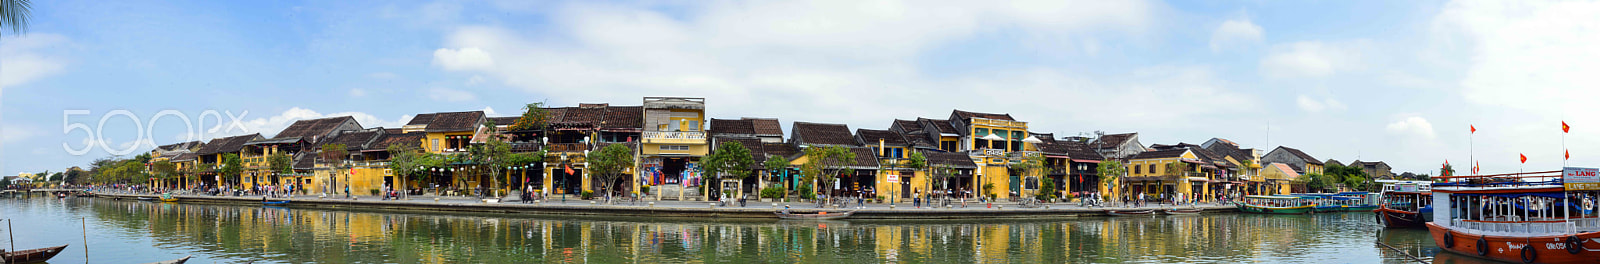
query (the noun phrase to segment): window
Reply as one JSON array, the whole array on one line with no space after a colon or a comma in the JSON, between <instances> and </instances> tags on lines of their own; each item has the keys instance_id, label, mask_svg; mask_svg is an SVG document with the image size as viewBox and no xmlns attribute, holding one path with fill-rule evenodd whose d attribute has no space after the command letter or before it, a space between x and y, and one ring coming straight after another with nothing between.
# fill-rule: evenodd
<instances>
[{"instance_id":1,"label":"window","mask_svg":"<svg viewBox=\"0 0 1600 264\"><path fill-rule=\"evenodd\" d=\"M1148 167L1148 171L1153 174L1156 173L1156 165L1154 164L1149 164Z\"/></svg>"},{"instance_id":2,"label":"window","mask_svg":"<svg viewBox=\"0 0 1600 264\"><path fill-rule=\"evenodd\" d=\"M1009 133L1009 132L1005 130L996 129L992 131L994 135L1004 138L1008 137Z\"/></svg>"},{"instance_id":3,"label":"window","mask_svg":"<svg viewBox=\"0 0 1600 264\"><path fill-rule=\"evenodd\" d=\"M435 150L436 151L438 150L440 146L438 145L440 144L439 139L432 139L432 145L431 149Z\"/></svg>"},{"instance_id":4,"label":"window","mask_svg":"<svg viewBox=\"0 0 1600 264\"><path fill-rule=\"evenodd\" d=\"M700 126L699 125L699 121L697 120L686 120L687 124L688 122L687 129L684 130L687 131L698 131Z\"/></svg>"},{"instance_id":5,"label":"window","mask_svg":"<svg viewBox=\"0 0 1600 264\"><path fill-rule=\"evenodd\" d=\"M941 141L940 149L949 152L953 152L957 151L956 141Z\"/></svg>"},{"instance_id":6,"label":"window","mask_svg":"<svg viewBox=\"0 0 1600 264\"><path fill-rule=\"evenodd\" d=\"M1012 131L1010 139L1015 140L1019 140L1023 138L1025 138L1024 133L1023 131Z\"/></svg>"},{"instance_id":7,"label":"window","mask_svg":"<svg viewBox=\"0 0 1600 264\"><path fill-rule=\"evenodd\" d=\"M975 128L976 132L974 133L974 137L982 137L988 135L989 131L988 129L984 128Z\"/></svg>"},{"instance_id":8,"label":"window","mask_svg":"<svg viewBox=\"0 0 1600 264\"><path fill-rule=\"evenodd\" d=\"M1133 165L1134 173L1135 174L1141 174L1141 168L1142 166L1135 165L1134 167Z\"/></svg>"},{"instance_id":9,"label":"window","mask_svg":"<svg viewBox=\"0 0 1600 264\"><path fill-rule=\"evenodd\" d=\"M660 150L667 151L685 151L689 150L689 146L685 145L662 145L661 147L660 145Z\"/></svg>"},{"instance_id":10,"label":"window","mask_svg":"<svg viewBox=\"0 0 1600 264\"><path fill-rule=\"evenodd\" d=\"M1022 143L1024 142L1018 141L1011 141L1010 143L1011 147L1011 151L1022 151L1023 144Z\"/></svg>"},{"instance_id":11,"label":"window","mask_svg":"<svg viewBox=\"0 0 1600 264\"><path fill-rule=\"evenodd\" d=\"M680 131L680 123L678 122L668 122L668 127L667 131Z\"/></svg>"}]
</instances>

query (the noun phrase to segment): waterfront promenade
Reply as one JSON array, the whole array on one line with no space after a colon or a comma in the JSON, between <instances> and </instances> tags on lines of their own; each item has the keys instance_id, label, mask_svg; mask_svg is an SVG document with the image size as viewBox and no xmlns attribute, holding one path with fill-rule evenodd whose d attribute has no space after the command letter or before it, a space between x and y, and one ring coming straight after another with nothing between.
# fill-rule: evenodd
<instances>
[{"instance_id":1,"label":"waterfront promenade","mask_svg":"<svg viewBox=\"0 0 1600 264\"><path fill-rule=\"evenodd\" d=\"M958 202L949 207L933 208L929 207L915 208L908 203L886 204L868 203L858 209L853 202L848 206L817 208L817 204L796 202L782 203L748 201L743 208L734 203L729 206L721 206L714 202L678 201L622 201L615 204L606 204L602 201L570 199L563 200L558 196L545 201L530 203L511 202L507 203L487 203L470 197L448 196L412 196L398 200L383 200L376 196L356 196L349 198L334 196L322 197L312 195L289 198L266 198L267 201L290 201L288 207L331 208L362 210L432 211L448 212L517 213L557 215L602 216L693 217L738 218L753 219L776 218L773 212L781 210L787 205L792 212L799 213L857 211L850 219L1038 219L1092 217L1106 217L1105 209L1132 209L1128 207L1081 207L1074 204L1060 203L1034 208L1022 208L1013 202L1002 202L990 204L970 202L963 208ZM227 196L173 195L182 203L260 204L263 200L262 196ZM1207 203L1194 206L1210 213L1225 213L1238 212L1234 206ZM97 196L116 199L131 199L141 197L155 197L159 195L109 192L96 192ZM1152 204L1141 209L1173 208Z\"/></svg>"}]
</instances>

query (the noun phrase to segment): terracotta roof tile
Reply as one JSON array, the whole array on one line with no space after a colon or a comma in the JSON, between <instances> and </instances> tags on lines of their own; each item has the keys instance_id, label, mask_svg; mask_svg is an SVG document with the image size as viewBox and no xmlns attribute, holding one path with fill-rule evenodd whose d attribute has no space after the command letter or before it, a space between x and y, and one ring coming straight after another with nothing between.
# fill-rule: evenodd
<instances>
[{"instance_id":1,"label":"terracotta roof tile","mask_svg":"<svg viewBox=\"0 0 1600 264\"><path fill-rule=\"evenodd\" d=\"M426 131L431 132L441 132L472 131L477 129L485 114L481 111L469 111L467 112L455 112L435 113L435 116L431 122L427 123Z\"/></svg>"},{"instance_id":2,"label":"terracotta roof tile","mask_svg":"<svg viewBox=\"0 0 1600 264\"><path fill-rule=\"evenodd\" d=\"M642 106L607 106L605 112L604 123L599 127L607 129L640 130L643 125L643 110Z\"/></svg>"},{"instance_id":3,"label":"terracotta roof tile","mask_svg":"<svg viewBox=\"0 0 1600 264\"><path fill-rule=\"evenodd\" d=\"M990 119L1005 120L1012 121L1016 121L1008 114L997 114L989 113L971 112L959 110L953 110L952 115L962 119L969 119L975 117Z\"/></svg>"},{"instance_id":4,"label":"terracotta roof tile","mask_svg":"<svg viewBox=\"0 0 1600 264\"><path fill-rule=\"evenodd\" d=\"M808 144L835 145L852 146L856 144L855 140L847 125L841 124L811 123L807 122L795 122L792 126L793 131L796 135L793 139L799 144Z\"/></svg>"},{"instance_id":5,"label":"terracotta roof tile","mask_svg":"<svg viewBox=\"0 0 1600 264\"><path fill-rule=\"evenodd\" d=\"M259 133L214 139L213 139L198 151L196 153L203 155L238 152L242 149L244 144L249 141L261 137Z\"/></svg>"},{"instance_id":6,"label":"terracotta roof tile","mask_svg":"<svg viewBox=\"0 0 1600 264\"><path fill-rule=\"evenodd\" d=\"M778 119L776 118L747 118L742 119L750 121L755 133L759 136L776 136L780 137L784 134Z\"/></svg>"},{"instance_id":7,"label":"terracotta roof tile","mask_svg":"<svg viewBox=\"0 0 1600 264\"><path fill-rule=\"evenodd\" d=\"M1283 149L1296 156L1304 160L1307 164L1324 165L1323 161L1317 159L1309 155L1302 151L1297 149L1284 146L1280 146L1279 148Z\"/></svg>"},{"instance_id":8,"label":"terracotta roof tile","mask_svg":"<svg viewBox=\"0 0 1600 264\"><path fill-rule=\"evenodd\" d=\"M924 156L928 160L928 164L932 166L948 166L954 168L965 168L969 169L973 168L977 168L977 166L967 154L960 153L937 151L921 151Z\"/></svg>"},{"instance_id":9,"label":"terracotta roof tile","mask_svg":"<svg viewBox=\"0 0 1600 264\"><path fill-rule=\"evenodd\" d=\"M856 129L858 142L857 143L863 146L876 146L881 138L884 144L892 146L906 146L910 143L903 135L888 130Z\"/></svg>"},{"instance_id":10,"label":"terracotta roof tile","mask_svg":"<svg viewBox=\"0 0 1600 264\"><path fill-rule=\"evenodd\" d=\"M751 120L743 119L717 119L713 118L710 123L708 132L714 135L743 134L747 134L751 135L755 134L754 125Z\"/></svg>"},{"instance_id":11,"label":"terracotta roof tile","mask_svg":"<svg viewBox=\"0 0 1600 264\"><path fill-rule=\"evenodd\" d=\"M306 140L307 142L318 143L318 136L328 135L340 126L346 122L356 122L354 118L350 116L335 117L301 120L296 121L273 137L271 139L282 139L298 137ZM357 123L358 128L360 123Z\"/></svg>"}]
</instances>

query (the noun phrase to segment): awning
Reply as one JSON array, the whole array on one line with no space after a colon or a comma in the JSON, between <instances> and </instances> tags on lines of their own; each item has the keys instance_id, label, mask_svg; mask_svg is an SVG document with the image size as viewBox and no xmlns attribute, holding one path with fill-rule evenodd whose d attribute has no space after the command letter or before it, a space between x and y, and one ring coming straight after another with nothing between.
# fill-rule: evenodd
<instances>
[{"instance_id":1,"label":"awning","mask_svg":"<svg viewBox=\"0 0 1600 264\"><path fill-rule=\"evenodd\" d=\"M1099 163L1102 161L1096 160L1090 160L1076 159L1072 159L1073 162L1088 163Z\"/></svg>"},{"instance_id":2,"label":"awning","mask_svg":"<svg viewBox=\"0 0 1600 264\"><path fill-rule=\"evenodd\" d=\"M1193 160L1185 159L1181 159L1182 162L1196 164L1206 164L1205 162Z\"/></svg>"},{"instance_id":3,"label":"awning","mask_svg":"<svg viewBox=\"0 0 1600 264\"><path fill-rule=\"evenodd\" d=\"M1210 180L1206 178L1202 177L1187 177L1186 179L1192 182L1210 182Z\"/></svg>"},{"instance_id":4,"label":"awning","mask_svg":"<svg viewBox=\"0 0 1600 264\"><path fill-rule=\"evenodd\" d=\"M1052 158L1059 158L1066 159L1070 158L1070 157L1063 155L1044 155L1045 157Z\"/></svg>"}]
</instances>

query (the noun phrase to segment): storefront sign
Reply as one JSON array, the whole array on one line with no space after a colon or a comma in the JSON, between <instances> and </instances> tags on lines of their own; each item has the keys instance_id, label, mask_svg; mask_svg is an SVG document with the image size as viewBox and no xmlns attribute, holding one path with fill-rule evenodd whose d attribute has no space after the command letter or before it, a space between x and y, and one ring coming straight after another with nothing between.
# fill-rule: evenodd
<instances>
[{"instance_id":1,"label":"storefront sign","mask_svg":"<svg viewBox=\"0 0 1600 264\"><path fill-rule=\"evenodd\" d=\"M1563 181L1565 189L1570 190L1600 190L1600 169L1592 168L1587 168L1567 167L1563 169Z\"/></svg>"},{"instance_id":2,"label":"storefront sign","mask_svg":"<svg viewBox=\"0 0 1600 264\"><path fill-rule=\"evenodd\" d=\"M899 183L900 176L896 174L887 174L887 182L890 183Z\"/></svg>"}]
</instances>

